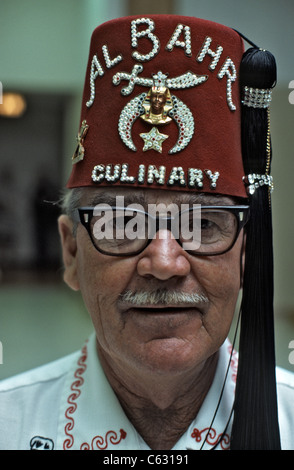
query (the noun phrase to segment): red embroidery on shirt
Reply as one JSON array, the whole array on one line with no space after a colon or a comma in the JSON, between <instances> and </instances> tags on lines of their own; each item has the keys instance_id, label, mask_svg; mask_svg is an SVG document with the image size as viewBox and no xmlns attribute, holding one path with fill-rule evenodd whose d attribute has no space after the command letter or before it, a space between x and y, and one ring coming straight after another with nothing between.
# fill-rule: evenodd
<instances>
[{"instance_id":1,"label":"red embroidery on shirt","mask_svg":"<svg viewBox=\"0 0 294 470\"><path fill-rule=\"evenodd\" d=\"M105 439L101 436L96 436L92 439L91 446L87 443L86 442L81 445L80 450L93 450L97 449L104 450L108 447L108 437L111 444L115 445L119 444L122 440L126 438L127 433L122 429L120 429L120 436L118 437L117 433L114 431L108 431L105 437Z\"/></svg>"},{"instance_id":2,"label":"red embroidery on shirt","mask_svg":"<svg viewBox=\"0 0 294 470\"><path fill-rule=\"evenodd\" d=\"M65 433L68 437L63 444L63 449L65 450L71 448L74 443L74 438L70 431L72 431L74 427L74 420L72 416L77 409L77 405L75 402L81 393L80 387L82 386L84 382L83 375L87 367L86 363L87 357L87 346L85 345L82 350L82 354L78 361L78 367L75 372L73 376L77 379L72 383L70 389L74 392L68 397L67 401L70 405L67 409L65 413L66 418L70 421L65 425Z\"/></svg>"},{"instance_id":3,"label":"red embroidery on shirt","mask_svg":"<svg viewBox=\"0 0 294 470\"><path fill-rule=\"evenodd\" d=\"M205 433L204 439L207 444L214 446L219 442L219 444L223 450L229 449L230 445L230 438L228 434L219 434L219 436L214 428L205 428L201 431L195 427L190 437L195 438L196 442L202 442L202 434ZM230 362L230 366L232 373L232 381L236 383L237 372L238 364L238 355L237 351L233 347L231 343L230 343L227 349L230 357L231 357Z\"/></svg>"},{"instance_id":4,"label":"red embroidery on shirt","mask_svg":"<svg viewBox=\"0 0 294 470\"><path fill-rule=\"evenodd\" d=\"M230 344L228 348L228 351L231 356L232 353L230 365L232 372L232 380L236 383L237 376L238 362L238 354L236 350L231 348L233 348L234 347Z\"/></svg>"},{"instance_id":5,"label":"red embroidery on shirt","mask_svg":"<svg viewBox=\"0 0 294 470\"><path fill-rule=\"evenodd\" d=\"M209 430L209 428L205 428L201 431L195 427L190 437L195 438L196 442L201 442L202 438L201 434L205 433L205 438L208 431L209 431L207 438L206 439L206 443L212 446L213 446L218 443L219 439L221 438L222 434L217 435L216 429L212 428ZM229 449L230 445L230 438L228 434L224 434L223 438L221 440L220 445L223 450L225 450Z\"/></svg>"},{"instance_id":6,"label":"red embroidery on shirt","mask_svg":"<svg viewBox=\"0 0 294 470\"><path fill-rule=\"evenodd\" d=\"M63 449L66 450L70 449L74 443L74 438L71 432L73 430L75 422L72 416L77 408L76 400L81 394L81 388L84 382L84 378L82 377L87 367L86 361L88 356L87 346L85 345L82 350L81 356L78 361L78 367L74 374L76 380L72 383L70 388L73 393L71 393L67 400L69 406L65 412L65 416L69 420L64 429L65 433L68 437L63 444ZM80 446L80 450L84 450L107 449L109 442L114 445L120 444L121 440L126 438L127 433L121 428L119 437L115 431L108 431L106 434L105 439L101 436L96 436L92 439L91 446L85 442Z\"/></svg>"}]
</instances>

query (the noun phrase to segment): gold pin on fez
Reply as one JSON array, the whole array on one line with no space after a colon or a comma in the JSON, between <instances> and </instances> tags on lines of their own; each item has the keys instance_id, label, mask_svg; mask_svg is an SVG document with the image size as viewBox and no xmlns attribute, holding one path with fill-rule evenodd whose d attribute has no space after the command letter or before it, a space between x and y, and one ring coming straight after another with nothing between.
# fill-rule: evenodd
<instances>
[{"instance_id":1,"label":"gold pin on fez","mask_svg":"<svg viewBox=\"0 0 294 470\"><path fill-rule=\"evenodd\" d=\"M77 139L78 144L74 153L72 157L72 164L74 164L84 159L85 154L85 150L83 145L85 137L88 131L89 126L87 124L86 120L83 120L81 126L80 130L78 134Z\"/></svg>"}]
</instances>

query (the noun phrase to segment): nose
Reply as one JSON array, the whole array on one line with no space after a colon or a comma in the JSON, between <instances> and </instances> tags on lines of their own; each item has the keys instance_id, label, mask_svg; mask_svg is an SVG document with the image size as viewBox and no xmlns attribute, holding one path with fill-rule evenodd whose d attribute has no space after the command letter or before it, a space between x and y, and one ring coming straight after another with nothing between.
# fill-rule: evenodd
<instances>
[{"instance_id":1,"label":"nose","mask_svg":"<svg viewBox=\"0 0 294 470\"><path fill-rule=\"evenodd\" d=\"M160 280L167 280L176 277L186 277L190 272L191 268L189 258L189 256L177 242L169 230L159 230L155 237L141 255L141 256L137 264L137 271L139 275L144 277L148 276L156 278Z\"/></svg>"}]
</instances>

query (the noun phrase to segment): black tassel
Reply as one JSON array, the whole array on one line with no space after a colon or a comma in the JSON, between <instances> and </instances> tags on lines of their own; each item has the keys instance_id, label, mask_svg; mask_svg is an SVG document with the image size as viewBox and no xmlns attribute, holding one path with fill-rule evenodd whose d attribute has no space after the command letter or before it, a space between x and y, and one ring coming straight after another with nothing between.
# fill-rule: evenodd
<instances>
[{"instance_id":1,"label":"black tassel","mask_svg":"<svg viewBox=\"0 0 294 470\"><path fill-rule=\"evenodd\" d=\"M247 50L244 54L240 66L240 85L254 88L263 89L273 88L276 84L277 76L276 62L274 56L268 51L253 47Z\"/></svg>"},{"instance_id":2,"label":"black tassel","mask_svg":"<svg viewBox=\"0 0 294 470\"><path fill-rule=\"evenodd\" d=\"M274 289L273 278L272 218L271 213L270 187L266 184L255 189L249 194L250 220L247 226L245 267L243 283L243 295L241 307L241 324L239 346L239 359L231 443L231 450L280 450L280 438L278 422L275 367L274 325L273 302ZM269 176L271 164L271 150L269 120L269 111L267 107L257 107L242 105L242 149L245 175L254 174ZM271 89L276 83L276 64L272 53L253 47L245 52L241 63L240 72L241 90L245 87L263 89Z\"/></svg>"}]
</instances>

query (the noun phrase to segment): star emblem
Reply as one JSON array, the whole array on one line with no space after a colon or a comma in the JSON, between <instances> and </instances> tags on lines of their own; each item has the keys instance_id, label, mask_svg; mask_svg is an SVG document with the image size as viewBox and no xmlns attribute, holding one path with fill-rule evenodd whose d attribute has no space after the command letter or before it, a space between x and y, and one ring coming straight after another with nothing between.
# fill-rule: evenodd
<instances>
[{"instance_id":1,"label":"star emblem","mask_svg":"<svg viewBox=\"0 0 294 470\"><path fill-rule=\"evenodd\" d=\"M144 141L144 144L143 151L151 150L152 149L161 153L162 153L162 144L168 137L168 135L162 134L160 133L156 127L153 127L149 133L140 133L140 135Z\"/></svg>"}]
</instances>

